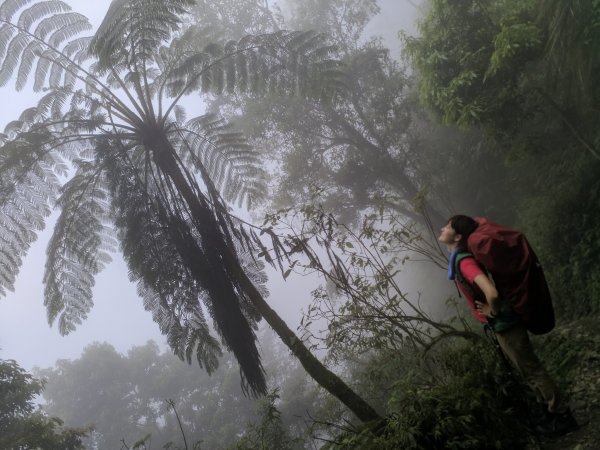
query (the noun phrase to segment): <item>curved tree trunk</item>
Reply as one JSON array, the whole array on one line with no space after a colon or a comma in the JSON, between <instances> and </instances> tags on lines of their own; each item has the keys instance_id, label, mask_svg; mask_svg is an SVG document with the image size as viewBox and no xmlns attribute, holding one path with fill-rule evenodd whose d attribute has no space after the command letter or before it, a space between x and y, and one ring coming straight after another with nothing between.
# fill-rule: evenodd
<instances>
[{"instance_id":1,"label":"curved tree trunk","mask_svg":"<svg viewBox=\"0 0 600 450\"><path fill-rule=\"evenodd\" d=\"M267 303L247 276L243 273L243 282L249 285L247 290L251 293L250 297L252 302L263 317L284 343L298 359L309 375L321 386L347 406L358 418L364 422L381 419L375 410L359 396L338 376L321 363L278 315Z\"/></svg>"},{"instance_id":2,"label":"curved tree trunk","mask_svg":"<svg viewBox=\"0 0 600 450\"><path fill-rule=\"evenodd\" d=\"M311 352L271 307L267 303L242 268L233 248L227 248L224 257L223 262L231 272L237 275L245 293L258 311L284 343L298 359L309 375L322 387L337 398L345 405L363 422L382 419L380 415L365 401L359 396L337 375L323 365ZM208 226L219 227L213 214L206 215L206 204L197 197L178 164L169 144L164 143L165 147L156 149L155 162L163 173L169 177L177 190L185 200L195 222Z\"/></svg>"}]
</instances>

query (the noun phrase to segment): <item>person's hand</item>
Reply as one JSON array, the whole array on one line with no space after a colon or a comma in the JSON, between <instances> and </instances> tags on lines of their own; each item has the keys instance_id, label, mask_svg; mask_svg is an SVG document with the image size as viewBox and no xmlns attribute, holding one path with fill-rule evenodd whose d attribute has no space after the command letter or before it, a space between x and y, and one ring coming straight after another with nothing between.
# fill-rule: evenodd
<instances>
[{"instance_id":1,"label":"person's hand","mask_svg":"<svg viewBox=\"0 0 600 450\"><path fill-rule=\"evenodd\" d=\"M482 315L486 317L492 318L495 317L495 313L494 315L490 305L486 303L478 302L480 301L475 301L475 305L478 312Z\"/></svg>"}]
</instances>

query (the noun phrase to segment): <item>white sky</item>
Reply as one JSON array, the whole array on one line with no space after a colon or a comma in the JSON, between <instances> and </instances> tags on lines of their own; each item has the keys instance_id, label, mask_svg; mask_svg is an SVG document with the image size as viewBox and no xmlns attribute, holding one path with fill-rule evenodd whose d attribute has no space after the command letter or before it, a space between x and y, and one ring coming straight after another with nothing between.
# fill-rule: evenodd
<instances>
[{"instance_id":1,"label":"white sky","mask_svg":"<svg viewBox=\"0 0 600 450\"><path fill-rule=\"evenodd\" d=\"M114 255L114 261L98 276L94 294L94 307L88 318L76 331L65 337L61 337L55 325L52 329L48 326L43 300L42 280L45 261L45 249L52 229L47 227L32 247L22 267L15 288L15 292L0 300L0 359L16 359L23 367L29 370L35 366L44 367L53 365L58 358L77 358L85 346L95 341L107 341L123 352L135 345L140 345L151 339L164 344L164 339L153 322L149 313L143 310L142 303L136 294L135 287L127 280L127 268L119 255ZM284 283L276 274L270 283L270 303L294 330L300 321L300 312L310 299L309 292L317 286L305 278L291 277ZM416 11L407 0L382 0L383 12L370 27L371 32L385 35L387 43L393 43L399 28L410 28ZM35 105L37 97L25 92L15 92L12 83L0 90L3 106L0 110L0 130L10 121L16 119L25 108ZM96 28L110 4L110 0L65 0L77 11L88 17ZM403 9L413 14L398 14L397 8Z\"/></svg>"}]
</instances>

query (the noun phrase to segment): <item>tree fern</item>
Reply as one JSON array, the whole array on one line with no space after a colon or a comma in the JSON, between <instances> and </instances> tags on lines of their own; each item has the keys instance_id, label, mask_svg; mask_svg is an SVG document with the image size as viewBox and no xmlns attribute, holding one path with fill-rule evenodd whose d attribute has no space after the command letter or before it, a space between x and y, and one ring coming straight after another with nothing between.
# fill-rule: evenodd
<instances>
[{"instance_id":1,"label":"tree fern","mask_svg":"<svg viewBox=\"0 0 600 450\"><path fill-rule=\"evenodd\" d=\"M322 96L324 87L335 87L338 65L327 60L328 50L321 37L310 33L283 33L245 38L240 41L214 45L195 41L203 33L179 30L191 0L114 0L97 33L91 39L80 35L90 25L60 1L6 0L0 2L0 85L6 84L17 70L17 88L25 86L33 75L34 89L45 92L37 106L11 125L0 148L1 206L4 213L0 223L0 290L11 289L25 253L54 206L61 212L48 248L45 297L50 322L58 318L60 332L67 333L86 317L92 305L93 277L105 266L115 245L110 229L114 228L132 280L175 353L189 361L193 354L208 371L215 369L220 350L219 340L212 336L205 314L209 315L222 344L233 352L239 362L244 385L250 394L266 393L266 383L256 343L255 327L264 315L313 376L366 420L378 415L315 359L266 303L262 267L246 254L253 245L242 225L231 217L225 200L255 202L264 190L260 156L234 129L215 116L203 116L187 121L178 101L185 95L200 91L204 93L273 91L294 95ZM65 174L63 162L69 161L73 167Z\"/></svg>"}]
</instances>

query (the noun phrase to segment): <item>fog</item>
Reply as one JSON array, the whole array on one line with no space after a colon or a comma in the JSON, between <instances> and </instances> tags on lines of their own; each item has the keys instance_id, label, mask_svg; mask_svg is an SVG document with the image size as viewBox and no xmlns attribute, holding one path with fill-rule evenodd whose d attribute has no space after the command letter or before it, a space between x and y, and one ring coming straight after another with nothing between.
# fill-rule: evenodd
<instances>
[{"instance_id":1,"label":"fog","mask_svg":"<svg viewBox=\"0 0 600 450\"><path fill-rule=\"evenodd\" d=\"M600 416L597 399L600 293L599 233L600 173L597 72L600 35L598 2L465 2L409 0L197 0L67 0L76 12L91 19L92 29L58 0L0 0L0 99L0 174L0 293L17 280L0 304L0 449L211 449L426 448L538 448L540 434L555 439ZM518 371L545 388L545 406L524 392ZM455 213L484 217L515 229L508 233L463 217L439 230ZM551 448L585 448L599 437L568 436ZM473 232L493 244L482 250L466 239ZM521 359L537 367L531 377Z\"/></svg>"}]
</instances>

